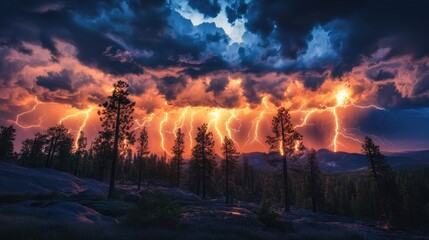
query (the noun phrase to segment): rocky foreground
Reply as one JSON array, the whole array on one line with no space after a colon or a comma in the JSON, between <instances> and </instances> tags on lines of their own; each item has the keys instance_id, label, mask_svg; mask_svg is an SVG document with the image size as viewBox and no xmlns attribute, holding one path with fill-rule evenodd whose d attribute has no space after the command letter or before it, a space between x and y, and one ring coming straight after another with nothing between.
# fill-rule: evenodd
<instances>
[{"instance_id":1,"label":"rocky foreground","mask_svg":"<svg viewBox=\"0 0 429 240\"><path fill-rule=\"evenodd\" d=\"M258 220L256 213L259 207L256 203L239 202L229 205L224 204L222 199L202 199L198 196L178 188L167 188L159 186L145 184L141 191L137 191L136 185L119 185L118 189L121 195L119 199L114 200L106 198L107 184L89 179L81 179L69 174L49 169L31 169L0 161L0 235L4 239L148 239L286 239L354 239L429 239L424 234L386 231L363 222L341 217L311 212L303 209L293 209L291 213L282 215L280 220L281 228L268 228ZM142 193L149 194L160 191L182 206L183 220L179 227L172 229L149 229L137 230L126 227L123 223L129 210L139 199Z\"/></svg>"}]
</instances>

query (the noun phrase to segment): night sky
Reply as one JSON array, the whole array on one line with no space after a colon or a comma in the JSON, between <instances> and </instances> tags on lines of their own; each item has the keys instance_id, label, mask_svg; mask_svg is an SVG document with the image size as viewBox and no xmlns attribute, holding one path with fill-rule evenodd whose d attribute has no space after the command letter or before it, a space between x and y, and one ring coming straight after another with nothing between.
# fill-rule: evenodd
<instances>
[{"instance_id":1,"label":"night sky","mask_svg":"<svg viewBox=\"0 0 429 240\"><path fill-rule=\"evenodd\" d=\"M135 128L148 127L151 151L157 153L170 150L173 143L175 129L181 127L185 132L187 151L192 147L197 127L206 122L214 134L218 149L224 135L232 137L242 152L266 151L265 136L269 134L271 118L280 105L289 109L296 129L303 135L304 144L309 147L351 152L359 152L361 139L368 134L384 151L429 150L429 1L348 0L322 1L317 0L275 1L180 0L102 1L65 0L41 1L6 1L0 1L0 125L14 125L17 129L17 152L22 140L61 121L75 134L82 128L92 141L100 127L96 109L111 92L113 83L122 78L130 84L131 98L136 101Z\"/></svg>"}]
</instances>

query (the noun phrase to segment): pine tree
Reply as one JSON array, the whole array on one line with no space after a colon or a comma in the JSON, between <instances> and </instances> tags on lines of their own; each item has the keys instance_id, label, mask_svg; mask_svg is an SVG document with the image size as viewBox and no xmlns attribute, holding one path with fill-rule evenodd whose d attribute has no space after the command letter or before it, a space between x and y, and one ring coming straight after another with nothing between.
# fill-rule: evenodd
<instances>
[{"instance_id":1,"label":"pine tree","mask_svg":"<svg viewBox=\"0 0 429 240\"><path fill-rule=\"evenodd\" d=\"M104 179L104 174L108 164L106 159L110 159L112 158L113 148L112 150L113 144L113 133L110 131L106 131L102 130L104 131L99 131L99 134L97 138L93 141L91 150L93 154L95 168L94 170L94 174L97 175L98 180L103 181Z\"/></svg>"},{"instance_id":2,"label":"pine tree","mask_svg":"<svg viewBox=\"0 0 429 240\"><path fill-rule=\"evenodd\" d=\"M33 139L26 139L22 142L22 146L20 154L20 161L21 161L23 165L33 167L40 167L44 164L42 162L45 157L43 150L46 144L48 143L46 134L37 132L39 133L35 134Z\"/></svg>"},{"instance_id":3,"label":"pine tree","mask_svg":"<svg viewBox=\"0 0 429 240\"><path fill-rule=\"evenodd\" d=\"M211 178L216 164L215 159L215 152L214 148L215 142L213 138L213 133L208 131L208 127L207 124L204 124L200 127L198 127L198 131L195 139L196 143L192 150L192 159L190 163L190 167L196 180L197 194L199 194L200 184L202 184L202 196L205 197L206 195L207 185L210 184Z\"/></svg>"},{"instance_id":4,"label":"pine tree","mask_svg":"<svg viewBox=\"0 0 429 240\"><path fill-rule=\"evenodd\" d=\"M390 167L385 160L385 155L381 154L379 146L375 145L375 144L371 138L365 136L365 140L362 144L362 151L365 155L367 158L369 162L369 167L368 167L377 185L381 184L381 178L385 175L390 171Z\"/></svg>"},{"instance_id":5,"label":"pine tree","mask_svg":"<svg viewBox=\"0 0 429 240\"><path fill-rule=\"evenodd\" d=\"M134 138L134 133L131 129L133 125L133 119L132 114L134 110L135 103L128 99L129 93L128 89L129 85L125 82L120 80L114 85L114 89L111 96L108 97L108 101L99 106L103 108L103 109L97 113L101 116L100 118L104 131L109 131L113 133L113 144L112 163L109 188L108 196L113 198L114 194L116 167L118 159L118 150L119 142L123 142L125 140L130 140Z\"/></svg>"},{"instance_id":6,"label":"pine tree","mask_svg":"<svg viewBox=\"0 0 429 240\"><path fill-rule=\"evenodd\" d=\"M16 129L11 125L8 127L4 126L0 126L0 158L8 159L9 160L13 158L14 152L14 142L16 135Z\"/></svg>"},{"instance_id":7,"label":"pine tree","mask_svg":"<svg viewBox=\"0 0 429 240\"><path fill-rule=\"evenodd\" d=\"M61 171L72 172L73 167L73 145L74 139L68 129L67 133L63 135L57 143L58 144L57 163L57 169Z\"/></svg>"},{"instance_id":8,"label":"pine tree","mask_svg":"<svg viewBox=\"0 0 429 240\"><path fill-rule=\"evenodd\" d=\"M77 174L79 162L80 159L83 158L86 152L87 143L87 139L85 136L83 131L80 131L79 137L77 141L77 148L75 151L76 164L75 166L74 175L77 176Z\"/></svg>"},{"instance_id":9,"label":"pine tree","mask_svg":"<svg viewBox=\"0 0 429 240\"><path fill-rule=\"evenodd\" d=\"M312 148L307 155L306 173L306 177L307 181L306 182L307 194L311 197L312 207L312 212L316 212L317 208L316 206L322 192L321 191L321 173L319 164L317 160L316 151Z\"/></svg>"},{"instance_id":10,"label":"pine tree","mask_svg":"<svg viewBox=\"0 0 429 240\"><path fill-rule=\"evenodd\" d=\"M150 152L149 153L148 139L148 135L146 127L145 126L142 130L138 139L139 144L138 148L137 152L138 150L139 169L138 178L138 189L139 191L141 187L142 169L142 165L143 159L145 159Z\"/></svg>"},{"instance_id":11,"label":"pine tree","mask_svg":"<svg viewBox=\"0 0 429 240\"><path fill-rule=\"evenodd\" d=\"M173 157L174 164L176 168L176 187L179 187L180 182L180 178L181 168L183 164L183 155L185 146L184 143L184 134L181 130L181 128L178 128L176 135L176 137L172 150L174 156Z\"/></svg>"},{"instance_id":12,"label":"pine tree","mask_svg":"<svg viewBox=\"0 0 429 240\"><path fill-rule=\"evenodd\" d=\"M225 185L226 203L229 203L229 198L230 194L229 187L229 182L232 177L233 179L233 175L236 168L236 164L239 153L236 149L234 143L232 139L226 136L225 135L224 141L223 141L221 150L224 156L224 158L222 162L223 167L225 171Z\"/></svg>"},{"instance_id":13,"label":"pine tree","mask_svg":"<svg viewBox=\"0 0 429 240\"><path fill-rule=\"evenodd\" d=\"M383 216L388 222L387 197L388 193L386 190L386 183L391 171L390 167L385 159L385 156L380 152L380 148L373 141L370 137L366 136L362 145L362 150L363 154L367 157L369 163L368 167L374 180L382 201L383 212Z\"/></svg>"},{"instance_id":14,"label":"pine tree","mask_svg":"<svg viewBox=\"0 0 429 240\"><path fill-rule=\"evenodd\" d=\"M45 167L52 168L53 160L56 154L61 155L60 159L62 165L65 161L61 157L69 157L71 154L73 138L69 132L69 130L62 124L60 124L55 126L51 127L46 130L46 134L48 142L48 144L45 149L47 155Z\"/></svg>"},{"instance_id":15,"label":"pine tree","mask_svg":"<svg viewBox=\"0 0 429 240\"><path fill-rule=\"evenodd\" d=\"M246 200L250 200L250 198L249 193L253 192L254 182L254 171L252 167L249 162L249 160L246 154L243 154L243 166L242 164L243 172L243 183L246 196Z\"/></svg>"},{"instance_id":16,"label":"pine tree","mask_svg":"<svg viewBox=\"0 0 429 240\"><path fill-rule=\"evenodd\" d=\"M303 150L302 140L302 136L295 130L291 122L290 117L288 110L281 106L272 120L272 131L274 134L274 136L267 136L266 144L267 142L270 147L270 161L275 162L282 161L283 188L284 194L284 211L289 213L290 209L290 204L288 184L288 159L292 159L294 155Z\"/></svg>"}]
</instances>

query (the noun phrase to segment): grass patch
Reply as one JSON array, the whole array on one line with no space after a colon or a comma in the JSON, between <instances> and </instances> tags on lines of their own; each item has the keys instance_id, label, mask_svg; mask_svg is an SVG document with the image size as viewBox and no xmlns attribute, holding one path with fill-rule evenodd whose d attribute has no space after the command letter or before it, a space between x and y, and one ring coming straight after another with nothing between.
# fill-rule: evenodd
<instances>
[{"instance_id":1,"label":"grass patch","mask_svg":"<svg viewBox=\"0 0 429 240\"><path fill-rule=\"evenodd\" d=\"M280 215L274 210L272 205L270 201L263 201L257 213L258 220L266 226L266 227L271 228L281 228Z\"/></svg>"},{"instance_id":2,"label":"grass patch","mask_svg":"<svg viewBox=\"0 0 429 240\"><path fill-rule=\"evenodd\" d=\"M153 195L143 195L142 197L133 208L131 208L127 216L126 223L127 226L138 228L157 227L167 228L170 227L176 227L182 219L182 213L180 205L172 201L163 194L158 192Z\"/></svg>"}]
</instances>

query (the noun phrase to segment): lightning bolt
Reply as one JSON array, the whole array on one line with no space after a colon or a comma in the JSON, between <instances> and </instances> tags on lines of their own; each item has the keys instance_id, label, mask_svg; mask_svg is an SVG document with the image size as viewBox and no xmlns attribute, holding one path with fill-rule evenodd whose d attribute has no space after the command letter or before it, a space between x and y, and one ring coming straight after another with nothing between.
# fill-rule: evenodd
<instances>
[{"instance_id":1,"label":"lightning bolt","mask_svg":"<svg viewBox=\"0 0 429 240\"><path fill-rule=\"evenodd\" d=\"M168 154L170 153L166 150L165 145L165 140L163 130L164 125L168 120L168 112L166 112L165 115L164 119L161 121L160 122L159 128L159 132L161 139L161 147L163 150L164 151Z\"/></svg>"},{"instance_id":2,"label":"lightning bolt","mask_svg":"<svg viewBox=\"0 0 429 240\"><path fill-rule=\"evenodd\" d=\"M347 88L343 86L335 95L336 101L335 105L330 107L322 106L324 108L314 108L307 110L302 110L301 108L295 111L291 111L291 113L303 113L305 117L301 118L302 122L294 127L297 128L303 127L309 125L308 122L309 118L315 113L331 112L334 119L334 132L331 143L329 146L333 146L335 153L337 150L339 145L343 145L339 140L339 136L353 141L360 142L360 140L351 136L341 127L337 110L339 108L343 108L354 107L362 109L368 109L373 108L379 110L386 110L382 108L375 105L369 105L363 106L354 104L350 99L350 94L347 90Z\"/></svg>"},{"instance_id":3,"label":"lightning bolt","mask_svg":"<svg viewBox=\"0 0 429 240\"><path fill-rule=\"evenodd\" d=\"M223 143L223 136L218 126L218 122L220 117L220 109L217 108L210 112L210 114L212 117L208 124L208 130L213 123L213 125L220 139L220 142Z\"/></svg>"},{"instance_id":4,"label":"lightning bolt","mask_svg":"<svg viewBox=\"0 0 429 240\"><path fill-rule=\"evenodd\" d=\"M43 115L39 117L39 123L36 125L24 125L19 123L21 117L36 110L36 108L40 105L44 103L42 102L40 102L36 95L35 100L35 105L29 110L21 113L17 115L16 116L15 121L10 120L13 122L18 126L22 128L29 129L27 128L32 128L41 127L42 121L42 120L45 116L45 110Z\"/></svg>"},{"instance_id":5,"label":"lightning bolt","mask_svg":"<svg viewBox=\"0 0 429 240\"><path fill-rule=\"evenodd\" d=\"M263 120L265 112L269 109L267 102L266 97L265 95L262 99L262 102L264 106L264 109L261 111L256 119L252 120L252 123L251 128L249 132L247 140L245 144L245 145L255 143L253 142L258 142L259 144L264 145L259 139L259 134L258 136L260 123ZM253 138L251 138L251 133L253 133Z\"/></svg>"},{"instance_id":6,"label":"lightning bolt","mask_svg":"<svg viewBox=\"0 0 429 240\"><path fill-rule=\"evenodd\" d=\"M144 117L141 123L140 123L138 119L135 120L135 122L137 125L138 126L133 129L134 130L139 129L144 127L146 126L150 126L153 119L156 115L153 113L151 113L150 116L146 117Z\"/></svg>"},{"instance_id":7,"label":"lightning bolt","mask_svg":"<svg viewBox=\"0 0 429 240\"><path fill-rule=\"evenodd\" d=\"M175 137L177 137L176 130L177 132L178 128L183 128L183 126L185 121L184 121L186 117L186 115L188 111L189 107L186 107L181 114L181 116L175 121L174 122L174 128L172 133L173 133Z\"/></svg>"},{"instance_id":8,"label":"lightning bolt","mask_svg":"<svg viewBox=\"0 0 429 240\"><path fill-rule=\"evenodd\" d=\"M227 132L228 137L234 142L238 145L237 141L235 141L233 137L233 132L234 134L240 131L241 126L241 122L240 121L240 125L238 129L231 128L230 125L233 119L237 121L239 120L237 116L240 113L240 111L238 111L238 114L235 114L234 110L231 110L230 112L230 116L226 122L225 124L225 128Z\"/></svg>"},{"instance_id":9,"label":"lightning bolt","mask_svg":"<svg viewBox=\"0 0 429 240\"><path fill-rule=\"evenodd\" d=\"M189 130L188 134L190 141L190 149L192 149L193 145L193 140L192 136L193 126L195 111L196 110L193 110L190 118L189 126Z\"/></svg>"},{"instance_id":10,"label":"lightning bolt","mask_svg":"<svg viewBox=\"0 0 429 240\"><path fill-rule=\"evenodd\" d=\"M80 115L84 115L85 116L84 119L77 132L77 136L76 136L74 144L75 150L77 150L78 146L78 141L81 135L81 132L85 127L89 118L90 113L93 109L93 106L89 106L87 110L83 111L80 111L74 114L70 114L60 119L59 124L63 124L63 122L71 118L72 118L76 117Z\"/></svg>"}]
</instances>

